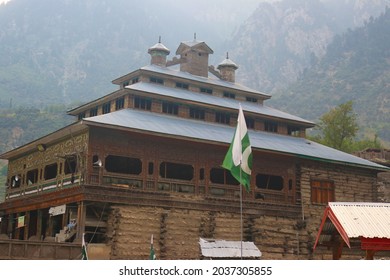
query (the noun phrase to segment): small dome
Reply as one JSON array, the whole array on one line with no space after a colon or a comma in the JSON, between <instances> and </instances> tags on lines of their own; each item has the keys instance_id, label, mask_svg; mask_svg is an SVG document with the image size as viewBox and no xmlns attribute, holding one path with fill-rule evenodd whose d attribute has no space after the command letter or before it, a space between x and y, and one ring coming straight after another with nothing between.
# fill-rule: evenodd
<instances>
[{"instance_id":1,"label":"small dome","mask_svg":"<svg viewBox=\"0 0 390 280\"><path fill-rule=\"evenodd\" d=\"M227 59L225 59L218 65L217 69L219 69L223 67L233 67L234 69L238 69L238 65L235 63L230 59L229 60L228 52L226 58Z\"/></svg>"},{"instance_id":2,"label":"small dome","mask_svg":"<svg viewBox=\"0 0 390 280\"><path fill-rule=\"evenodd\" d=\"M157 51L161 51L167 54L167 56L170 52L170 50L165 46L161 43L161 36L159 39L159 42L153 46L148 49L148 53L150 54L152 52Z\"/></svg>"}]
</instances>

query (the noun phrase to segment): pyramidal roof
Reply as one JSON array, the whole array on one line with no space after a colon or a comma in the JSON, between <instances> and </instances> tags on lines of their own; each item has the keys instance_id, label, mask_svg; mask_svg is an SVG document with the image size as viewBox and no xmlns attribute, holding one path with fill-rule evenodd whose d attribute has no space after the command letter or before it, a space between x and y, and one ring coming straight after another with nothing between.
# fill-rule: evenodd
<instances>
[{"instance_id":1,"label":"pyramidal roof","mask_svg":"<svg viewBox=\"0 0 390 280\"><path fill-rule=\"evenodd\" d=\"M193 41L185 41L181 42L176 52L176 55L182 54L185 51L189 49L196 50L201 50L209 54L213 54L215 52L203 41L198 41L195 36Z\"/></svg>"}]
</instances>

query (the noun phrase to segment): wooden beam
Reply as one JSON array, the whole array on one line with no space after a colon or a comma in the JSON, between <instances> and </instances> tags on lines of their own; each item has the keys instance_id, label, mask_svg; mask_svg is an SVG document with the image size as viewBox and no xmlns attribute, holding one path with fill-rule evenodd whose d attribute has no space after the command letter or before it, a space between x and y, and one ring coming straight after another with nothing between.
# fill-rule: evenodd
<instances>
[{"instance_id":1,"label":"wooden beam","mask_svg":"<svg viewBox=\"0 0 390 280\"><path fill-rule=\"evenodd\" d=\"M374 254L378 251L372 250L366 250L366 260L373 260L374 258Z\"/></svg>"},{"instance_id":2,"label":"wooden beam","mask_svg":"<svg viewBox=\"0 0 390 280\"><path fill-rule=\"evenodd\" d=\"M339 242L335 242L333 246L333 260L339 260L341 257L343 248L345 243L344 240L340 239Z\"/></svg>"}]
</instances>

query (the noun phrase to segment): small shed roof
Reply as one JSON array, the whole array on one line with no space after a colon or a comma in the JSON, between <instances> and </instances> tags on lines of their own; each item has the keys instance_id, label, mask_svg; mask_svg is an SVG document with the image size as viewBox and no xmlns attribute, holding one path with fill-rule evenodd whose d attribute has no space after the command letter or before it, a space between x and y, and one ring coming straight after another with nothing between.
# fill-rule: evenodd
<instances>
[{"instance_id":1,"label":"small shed roof","mask_svg":"<svg viewBox=\"0 0 390 280\"><path fill-rule=\"evenodd\" d=\"M199 240L202 256L209 258L241 258L241 244L242 246L242 258L260 258L262 254L255 244L253 242L249 242L217 240L208 240L200 238Z\"/></svg>"},{"instance_id":2,"label":"small shed roof","mask_svg":"<svg viewBox=\"0 0 390 280\"><path fill-rule=\"evenodd\" d=\"M390 239L390 203L378 203L356 202L329 202L329 205L325 209L323 217L315 243L314 248L319 244L330 241L331 237L335 230L339 233L349 248L350 246L349 239L354 238L375 239L373 238Z\"/></svg>"}]
</instances>

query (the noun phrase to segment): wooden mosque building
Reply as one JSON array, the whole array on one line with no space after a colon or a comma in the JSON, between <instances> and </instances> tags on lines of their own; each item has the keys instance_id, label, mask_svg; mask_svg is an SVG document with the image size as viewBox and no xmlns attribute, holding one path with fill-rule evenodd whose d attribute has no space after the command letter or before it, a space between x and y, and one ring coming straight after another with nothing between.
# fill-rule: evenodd
<instances>
[{"instance_id":1,"label":"wooden mosque building","mask_svg":"<svg viewBox=\"0 0 390 280\"><path fill-rule=\"evenodd\" d=\"M241 237L239 184L221 165L235 131L239 105L243 107L253 153L253 165L251 179L251 191L242 193L243 240L254 244L261 252L261 259L332 259L332 246L339 246L330 242L327 247L312 249L327 202L377 202L376 181L378 172L388 170L384 166L344 153L305 139L305 130L312 127L314 123L267 106L269 95L236 83L235 76L238 66L228 57L215 67L209 65L209 57L214 51L204 42L195 40L180 43L173 58L167 59L171 51L160 42L148 49L150 64L111 81L119 88L108 94L67 112L75 118L75 122L61 129L1 155L0 158L9 160L5 201L0 204L0 258L41 259L70 259L79 257L81 240L84 233L91 258L114 259L147 259L149 255L150 237L154 235L154 249L158 259L202 259L199 240L216 240L239 241ZM343 253L343 258L360 258L361 250L352 249Z\"/></svg>"}]
</instances>

